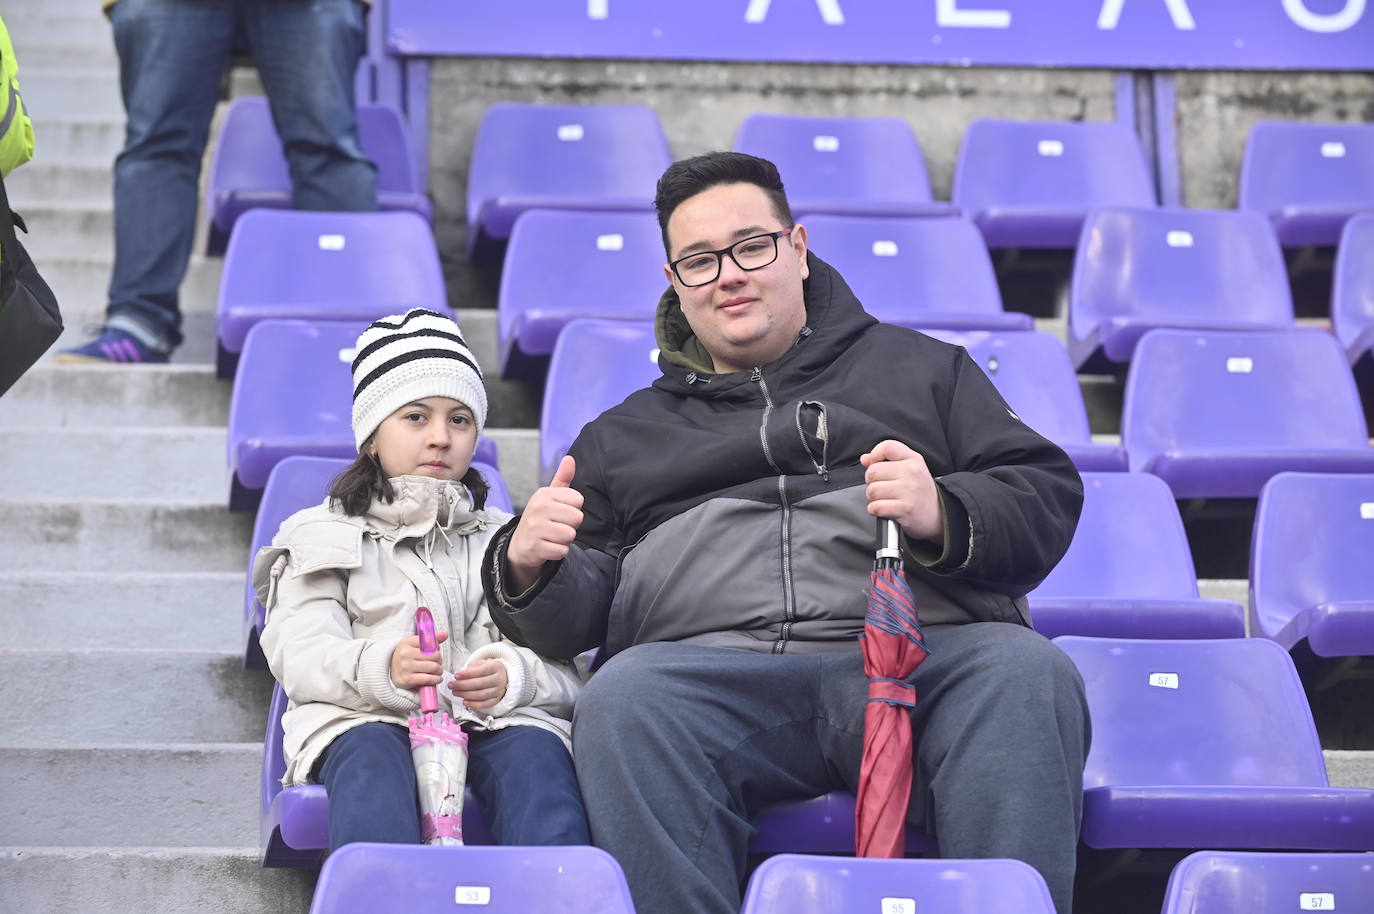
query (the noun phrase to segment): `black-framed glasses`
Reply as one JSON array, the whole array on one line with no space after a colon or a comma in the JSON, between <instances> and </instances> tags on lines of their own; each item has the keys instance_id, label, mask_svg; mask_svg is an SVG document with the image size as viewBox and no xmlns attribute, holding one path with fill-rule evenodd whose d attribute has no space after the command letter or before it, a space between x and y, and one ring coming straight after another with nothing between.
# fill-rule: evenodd
<instances>
[{"instance_id":1,"label":"black-framed glasses","mask_svg":"<svg viewBox=\"0 0 1374 914\"><path fill-rule=\"evenodd\" d=\"M756 270L771 264L778 258L778 239L790 234L791 229L747 237L724 249L694 252L670 263L670 268L684 287L696 287L714 282L719 276L723 261L723 256L728 255L741 270L748 271Z\"/></svg>"}]
</instances>

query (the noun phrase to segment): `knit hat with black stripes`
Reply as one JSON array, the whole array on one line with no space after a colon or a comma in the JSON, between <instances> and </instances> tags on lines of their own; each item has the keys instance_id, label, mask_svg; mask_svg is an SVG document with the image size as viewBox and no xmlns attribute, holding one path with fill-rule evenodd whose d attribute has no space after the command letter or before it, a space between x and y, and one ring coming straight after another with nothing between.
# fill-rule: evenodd
<instances>
[{"instance_id":1,"label":"knit hat with black stripes","mask_svg":"<svg viewBox=\"0 0 1374 914\"><path fill-rule=\"evenodd\" d=\"M388 316L375 321L359 336L352 365L353 387L352 423L358 450L386 417L406 404L429 397L449 397L471 408L479 435L486 422L487 401L482 372L454 321L436 312L418 308L401 315Z\"/></svg>"}]
</instances>

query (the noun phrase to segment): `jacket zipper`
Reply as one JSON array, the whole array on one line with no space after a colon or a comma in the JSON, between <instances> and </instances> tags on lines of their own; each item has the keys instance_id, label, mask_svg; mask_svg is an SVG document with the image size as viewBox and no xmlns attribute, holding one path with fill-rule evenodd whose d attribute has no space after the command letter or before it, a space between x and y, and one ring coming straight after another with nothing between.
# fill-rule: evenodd
<instances>
[{"instance_id":1,"label":"jacket zipper","mask_svg":"<svg viewBox=\"0 0 1374 914\"><path fill-rule=\"evenodd\" d=\"M803 401L798 403L795 416L797 429L803 445L818 473L824 481L829 482L828 461L828 435L826 415L824 405L815 401ZM821 459L817 461L812 451L804 430L802 426L802 409L807 406L814 406L818 409L817 428L817 437L822 443Z\"/></svg>"},{"instance_id":2,"label":"jacket zipper","mask_svg":"<svg viewBox=\"0 0 1374 914\"><path fill-rule=\"evenodd\" d=\"M781 628L779 640L773 645L772 653L781 653L785 651L791 628L795 621L794 593L790 563L790 506L787 495L786 477L774 460L768 443L767 432L768 419L774 405L760 367L753 367L750 380L758 383L765 402L765 406L760 427L760 440L765 457L777 476L782 515L781 520L781 554L784 589L784 621Z\"/></svg>"}]
</instances>

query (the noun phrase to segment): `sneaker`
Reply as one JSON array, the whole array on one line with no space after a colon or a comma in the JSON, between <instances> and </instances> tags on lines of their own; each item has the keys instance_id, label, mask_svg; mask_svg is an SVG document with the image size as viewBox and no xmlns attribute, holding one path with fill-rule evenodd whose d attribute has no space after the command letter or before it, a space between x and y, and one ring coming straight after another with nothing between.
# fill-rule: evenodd
<instances>
[{"instance_id":1,"label":"sneaker","mask_svg":"<svg viewBox=\"0 0 1374 914\"><path fill-rule=\"evenodd\" d=\"M65 364L96 363L168 363L169 354L149 346L132 334L124 330L106 326L95 339L81 346L60 351L52 359L53 363Z\"/></svg>"}]
</instances>

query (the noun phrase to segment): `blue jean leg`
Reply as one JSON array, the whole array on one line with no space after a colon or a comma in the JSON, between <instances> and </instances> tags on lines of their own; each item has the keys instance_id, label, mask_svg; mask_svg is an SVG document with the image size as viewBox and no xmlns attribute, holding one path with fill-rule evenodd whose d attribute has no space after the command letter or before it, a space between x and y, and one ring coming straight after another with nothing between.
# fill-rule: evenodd
<instances>
[{"instance_id":1,"label":"blue jean leg","mask_svg":"<svg viewBox=\"0 0 1374 914\"><path fill-rule=\"evenodd\" d=\"M514 725L496 731L469 733L468 782L483 804L491 834L503 845L587 845L591 843L586 814L571 757L559 736L534 726Z\"/></svg>"},{"instance_id":2,"label":"blue jean leg","mask_svg":"<svg viewBox=\"0 0 1374 914\"><path fill-rule=\"evenodd\" d=\"M420 818L414 769L407 729L389 723L369 722L345 731L329 745L315 769L317 779L326 787L330 802L329 844L331 852L348 843L364 842L420 844Z\"/></svg>"},{"instance_id":3,"label":"blue jean leg","mask_svg":"<svg viewBox=\"0 0 1374 914\"><path fill-rule=\"evenodd\" d=\"M366 44L365 8L359 0L241 0L244 32L270 102L275 126L282 139L294 187L294 206L304 210L367 211L377 209L377 167L362 151L356 122L355 75Z\"/></svg>"},{"instance_id":4,"label":"blue jean leg","mask_svg":"<svg viewBox=\"0 0 1374 914\"><path fill-rule=\"evenodd\" d=\"M121 90L127 114L126 140L114 166L114 217L115 259L109 290L108 314L132 319L153 334L165 349L181 342L178 294L194 240L200 166L223 72L233 39L235 10L231 0L119 0L110 13L120 65Z\"/></svg>"}]
</instances>

